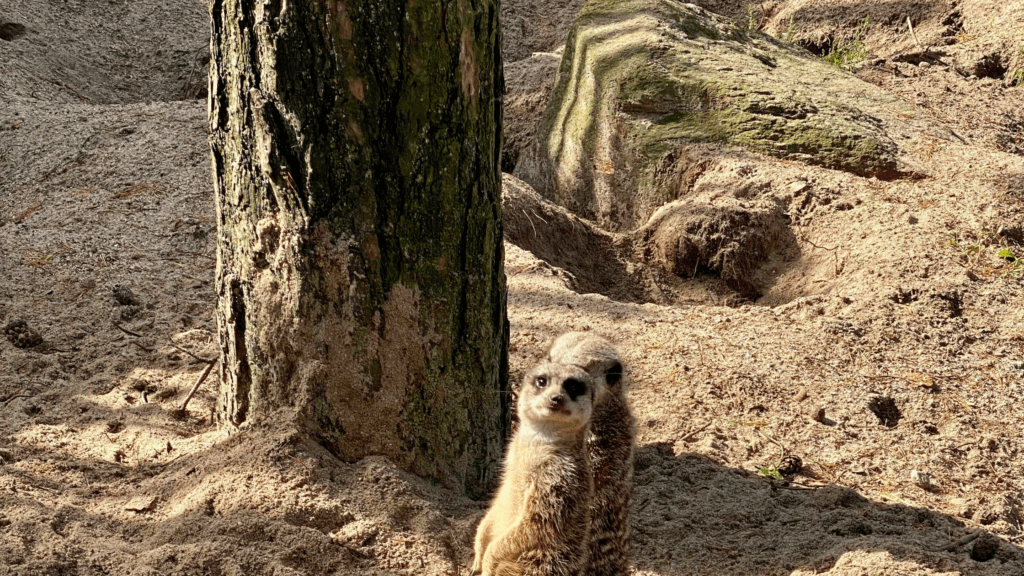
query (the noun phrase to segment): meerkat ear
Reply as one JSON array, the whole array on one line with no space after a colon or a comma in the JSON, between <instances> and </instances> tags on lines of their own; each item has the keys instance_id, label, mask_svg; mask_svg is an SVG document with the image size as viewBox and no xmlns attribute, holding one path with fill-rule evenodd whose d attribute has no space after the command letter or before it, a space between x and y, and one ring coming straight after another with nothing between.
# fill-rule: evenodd
<instances>
[{"instance_id":1,"label":"meerkat ear","mask_svg":"<svg viewBox=\"0 0 1024 576\"><path fill-rule=\"evenodd\" d=\"M617 385L621 380L623 371L621 363L617 362L611 366L606 373L605 378L608 385L613 386Z\"/></svg>"}]
</instances>

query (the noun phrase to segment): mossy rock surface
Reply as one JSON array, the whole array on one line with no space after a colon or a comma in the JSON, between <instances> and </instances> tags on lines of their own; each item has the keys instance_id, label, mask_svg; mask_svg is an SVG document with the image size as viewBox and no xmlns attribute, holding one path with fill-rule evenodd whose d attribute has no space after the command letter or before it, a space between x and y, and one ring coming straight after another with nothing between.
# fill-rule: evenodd
<instances>
[{"instance_id":1,"label":"mossy rock surface","mask_svg":"<svg viewBox=\"0 0 1024 576\"><path fill-rule=\"evenodd\" d=\"M802 50L761 33L743 30L735 22L692 5L663 0L592 0L583 7L569 37L556 78L552 97L538 128L536 142L516 166L515 174L549 199L612 230L623 231L640 228L657 207L685 195L676 178L666 177L687 169L678 160L687 157L682 148L695 142L734 145L768 155L885 179L900 177L906 173L889 126L914 112L900 100Z\"/></svg>"}]
</instances>

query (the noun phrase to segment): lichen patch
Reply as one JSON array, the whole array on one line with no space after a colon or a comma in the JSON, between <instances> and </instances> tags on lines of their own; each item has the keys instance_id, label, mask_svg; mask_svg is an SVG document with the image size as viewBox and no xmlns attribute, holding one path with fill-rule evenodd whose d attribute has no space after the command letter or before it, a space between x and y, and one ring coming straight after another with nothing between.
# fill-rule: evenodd
<instances>
[{"instance_id":1,"label":"lichen patch","mask_svg":"<svg viewBox=\"0 0 1024 576\"><path fill-rule=\"evenodd\" d=\"M475 42L471 29L465 28L461 36L459 60L460 66L461 84L463 95L468 99L474 99L480 89L480 83L475 55Z\"/></svg>"}]
</instances>

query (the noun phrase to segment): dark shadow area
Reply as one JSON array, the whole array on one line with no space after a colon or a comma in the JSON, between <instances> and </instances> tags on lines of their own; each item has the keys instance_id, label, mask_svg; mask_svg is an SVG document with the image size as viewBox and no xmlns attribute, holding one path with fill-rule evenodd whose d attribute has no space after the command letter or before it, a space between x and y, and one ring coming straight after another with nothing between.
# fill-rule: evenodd
<instances>
[{"instance_id":1,"label":"dark shadow area","mask_svg":"<svg viewBox=\"0 0 1024 576\"><path fill-rule=\"evenodd\" d=\"M11 42L25 35L27 31L26 27L22 24L13 22L4 22L0 24L0 40Z\"/></svg>"},{"instance_id":2,"label":"dark shadow area","mask_svg":"<svg viewBox=\"0 0 1024 576\"><path fill-rule=\"evenodd\" d=\"M868 500L852 489L834 485L812 488L766 479L752 472L726 467L705 456L692 453L676 454L667 442L641 446L636 453L636 472L631 521L635 568L660 574L685 575L787 575L796 570L819 573L835 568L845 553L884 552L893 558L890 566L874 565L881 573L896 574L908 568L907 563L943 572L957 570L964 574L1024 574L1024 549L989 534L957 547L954 542L970 532L959 519L927 509ZM983 557L992 554L984 563L971 558L972 554Z\"/></svg>"}]
</instances>

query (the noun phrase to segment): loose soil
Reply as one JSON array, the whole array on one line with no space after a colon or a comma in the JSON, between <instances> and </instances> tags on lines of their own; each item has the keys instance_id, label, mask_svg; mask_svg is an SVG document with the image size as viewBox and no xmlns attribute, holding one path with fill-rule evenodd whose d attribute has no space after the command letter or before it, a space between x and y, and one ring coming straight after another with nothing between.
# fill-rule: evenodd
<instances>
[{"instance_id":1,"label":"loose soil","mask_svg":"<svg viewBox=\"0 0 1024 576\"><path fill-rule=\"evenodd\" d=\"M516 383L553 337L566 330L594 330L616 340L627 362L630 397L639 425L632 531L635 575L1024 575L1024 269L998 253L1024 255L1024 88L1013 87L1013 71L1024 67L1024 3L983 1L854 3L826 0L766 2L756 25L783 37L793 16L793 40L817 51L853 31L870 14L866 64L853 71L951 130L948 138L902 143L920 167L918 177L884 181L725 148L695 148L693 156L709 162L692 178L703 194L772 196L784 203L792 231L748 277L760 288L756 296L738 292L712 267L689 279L664 274L589 222L590 237L578 238L582 220L560 207L546 206L561 227L541 230L564 248L507 244L511 377ZM473 531L488 503L471 501L401 471L379 456L348 464L286 429L212 427L218 383L207 377L182 414L177 411L217 351L213 283L215 230L202 88L208 16L196 0L10 1L0 11L0 337L0 575L468 574ZM522 148L544 108L560 45L579 3L503 2L506 31L507 113ZM707 2L705 7L739 19L748 17L746 2ZM508 216L523 245L541 219ZM802 459L798 474L772 479L787 455ZM606 252L572 254L572 246L595 246ZM918 40L904 26L910 15Z\"/></svg>"}]
</instances>

